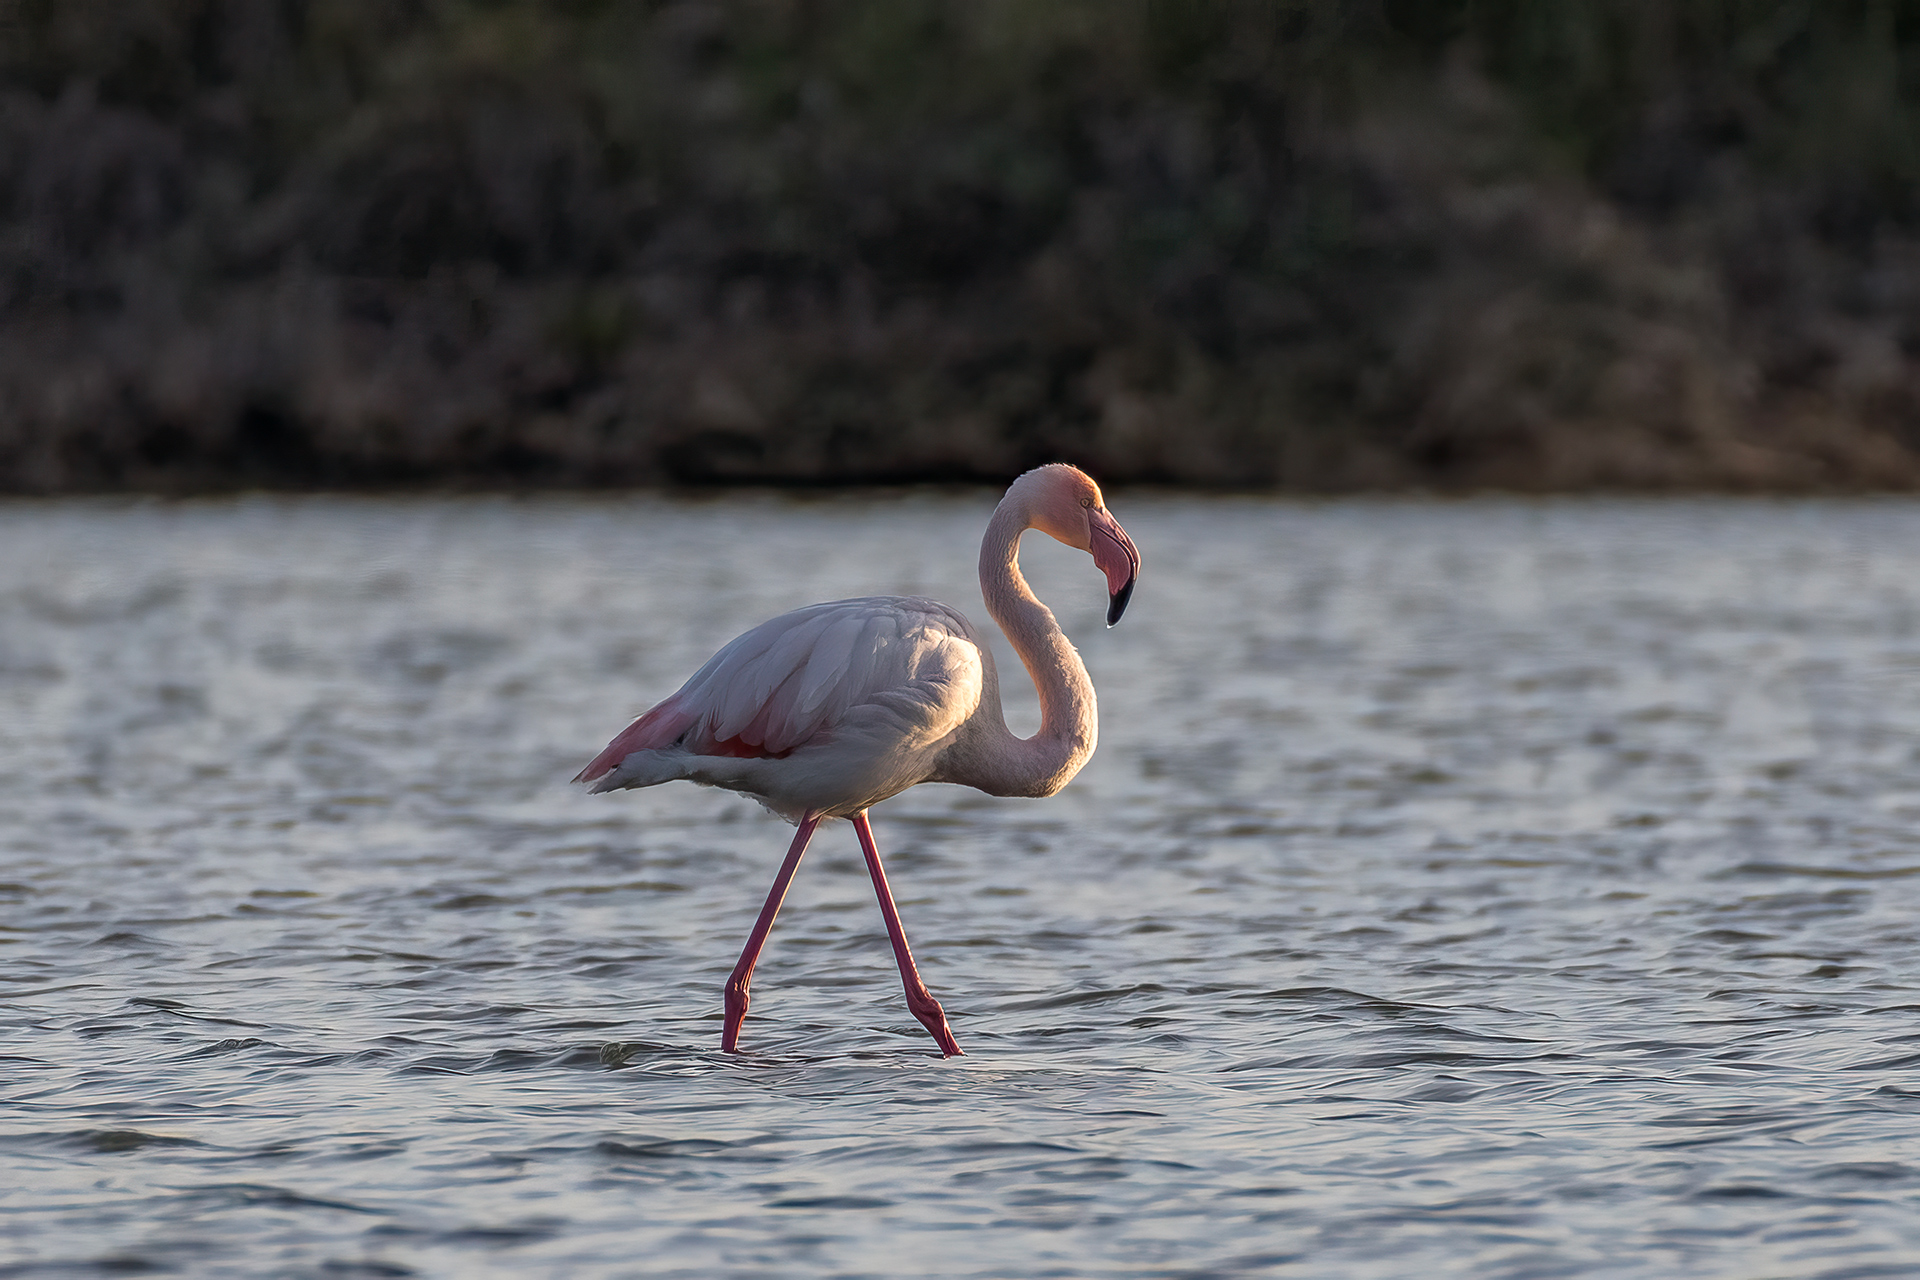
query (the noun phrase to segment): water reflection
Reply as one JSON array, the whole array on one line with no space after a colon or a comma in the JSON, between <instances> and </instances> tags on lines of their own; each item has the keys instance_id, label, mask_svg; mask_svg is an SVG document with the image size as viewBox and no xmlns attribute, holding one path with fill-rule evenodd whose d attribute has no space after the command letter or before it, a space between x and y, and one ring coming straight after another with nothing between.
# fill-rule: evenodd
<instances>
[{"instance_id":1,"label":"water reflection","mask_svg":"<svg viewBox=\"0 0 1920 1280\"><path fill-rule=\"evenodd\" d=\"M0 796L5 1235L0 1266L307 1273L689 1273L987 1276L1057 1274L1902 1274L1920 1261L1913 1162L1920 712L1920 509L1901 503L1267 503L1114 496L1151 567L1121 628L1103 629L1104 587L1079 554L1029 538L1025 565L1089 661L1104 713L1100 755L1061 797L1025 803L924 786L874 811L916 954L970 1055L942 1064L907 1011L851 831L824 829L761 963L748 1055L718 1055L719 992L787 836L744 799L686 787L591 799L562 784L615 728L747 624L806 601L879 591L937 594L984 620L970 574L989 495L853 500L247 500L202 504L37 503L0 507ZM1014 691L1016 728L1038 724L1030 693Z\"/></svg>"}]
</instances>

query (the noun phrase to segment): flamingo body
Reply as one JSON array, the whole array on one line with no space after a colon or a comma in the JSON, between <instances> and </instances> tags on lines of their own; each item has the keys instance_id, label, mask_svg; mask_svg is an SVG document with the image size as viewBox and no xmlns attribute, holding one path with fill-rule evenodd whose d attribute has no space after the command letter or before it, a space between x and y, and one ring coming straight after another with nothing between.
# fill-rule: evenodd
<instances>
[{"instance_id":1,"label":"flamingo body","mask_svg":"<svg viewBox=\"0 0 1920 1280\"><path fill-rule=\"evenodd\" d=\"M942 603L918 597L866 597L808 606L766 621L724 646L676 692L631 723L576 777L597 792L684 780L750 794L799 828L726 990L725 1051L735 1049L754 965L813 831L826 818L849 817L860 840L913 1012L947 1055L960 1053L942 1010L918 976L865 814L870 806L922 781L960 782L998 796L1049 796L1065 785L1091 756L1098 738L1094 691L1084 666L1052 615L1030 592L1017 564L1019 537L1031 527L1091 554L1109 582L1111 627L1130 599L1139 564L1139 552L1105 507L1096 484L1075 468L1056 463L1019 477L996 509L980 547L983 599L1035 682L1041 705L1042 727L1031 739L1015 738L1005 724L992 654L966 617Z\"/></svg>"},{"instance_id":2,"label":"flamingo body","mask_svg":"<svg viewBox=\"0 0 1920 1280\"><path fill-rule=\"evenodd\" d=\"M867 597L807 606L764 622L726 645L677 691L620 734L579 776L597 792L683 779L751 794L773 811L797 823L806 813L846 818L937 774L941 756L977 710L993 657L966 618L938 601L913 597Z\"/></svg>"}]
</instances>

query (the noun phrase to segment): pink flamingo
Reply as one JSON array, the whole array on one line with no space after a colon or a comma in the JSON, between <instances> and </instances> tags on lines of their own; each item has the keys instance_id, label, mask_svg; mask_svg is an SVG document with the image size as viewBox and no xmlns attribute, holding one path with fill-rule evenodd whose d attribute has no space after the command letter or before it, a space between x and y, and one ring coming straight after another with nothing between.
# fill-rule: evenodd
<instances>
[{"instance_id":1,"label":"pink flamingo","mask_svg":"<svg viewBox=\"0 0 1920 1280\"><path fill-rule=\"evenodd\" d=\"M1074 467L1055 463L1029 472L1014 481L988 522L978 562L984 602L1029 671L1039 694L1043 722L1035 737L1020 740L1007 729L991 652L965 617L945 604L919 597L867 597L809 606L763 622L719 650L680 690L632 722L576 777L597 792L683 779L749 794L799 827L726 989L722 1051L735 1052L754 966L813 832L824 818L851 818L873 882L911 1009L947 1056L961 1054L940 1005L918 975L866 816L869 807L923 781L961 783L997 796L1046 797L1059 791L1093 755L1097 736L1095 692L1085 667L1049 611L1031 592L1017 565L1019 537L1032 527L1091 555L1110 587L1108 627L1119 621L1130 597L1141 559L1131 539L1107 511L1096 483Z\"/></svg>"}]
</instances>

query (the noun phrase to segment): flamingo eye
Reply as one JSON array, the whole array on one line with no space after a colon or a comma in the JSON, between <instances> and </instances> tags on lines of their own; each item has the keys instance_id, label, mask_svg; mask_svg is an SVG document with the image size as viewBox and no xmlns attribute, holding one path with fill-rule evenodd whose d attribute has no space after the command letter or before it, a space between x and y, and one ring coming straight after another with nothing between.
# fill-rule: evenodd
<instances>
[{"instance_id":1,"label":"flamingo eye","mask_svg":"<svg viewBox=\"0 0 1920 1280\"><path fill-rule=\"evenodd\" d=\"M1096 503L1089 497L1084 497L1080 500L1080 504L1083 508L1092 509Z\"/></svg>"}]
</instances>

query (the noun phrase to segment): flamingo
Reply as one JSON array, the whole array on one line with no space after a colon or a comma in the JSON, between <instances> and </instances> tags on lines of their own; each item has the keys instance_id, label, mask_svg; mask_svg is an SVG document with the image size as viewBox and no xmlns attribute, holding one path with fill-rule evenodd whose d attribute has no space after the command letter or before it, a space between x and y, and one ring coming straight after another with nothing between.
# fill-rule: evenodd
<instances>
[{"instance_id":1,"label":"flamingo","mask_svg":"<svg viewBox=\"0 0 1920 1280\"><path fill-rule=\"evenodd\" d=\"M755 964L814 831L826 818L850 818L863 853L903 981L907 1005L947 1057L961 1054L943 1010L919 976L873 837L867 809L918 782L963 783L995 796L1046 797L1058 792L1094 754L1097 736L1096 694L1085 667L1048 608L1033 595L1018 567L1018 539L1031 528L1090 554L1109 585L1108 627L1118 622L1130 599L1141 560L1133 542L1107 510L1096 482L1073 466L1051 463L1016 478L989 520L980 550L979 571L985 606L1023 662L1039 693L1042 725L1033 738L1019 739L1006 726L992 653L968 619L947 605L921 597L873 596L812 605L766 621L725 645L678 690L623 729L575 778L596 793L684 780L746 793L798 828L725 991L722 1050L736 1052Z\"/></svg>"}]
</instances>

